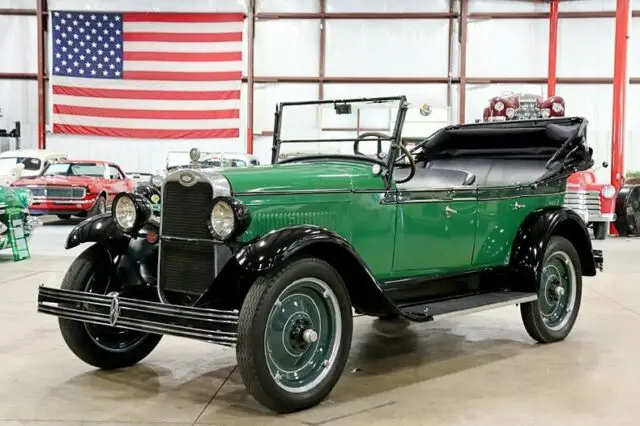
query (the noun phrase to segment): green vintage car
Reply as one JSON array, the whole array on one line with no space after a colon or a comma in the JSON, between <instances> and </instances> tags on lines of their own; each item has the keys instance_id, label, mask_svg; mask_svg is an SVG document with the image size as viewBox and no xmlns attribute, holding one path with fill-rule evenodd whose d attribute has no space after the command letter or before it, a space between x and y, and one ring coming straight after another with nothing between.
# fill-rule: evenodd
<instances>
[{"instance_id":1,"label":"green vintage car","mask_svg":"<svg viewBox=\"0 0 640 426\"><path fill-rule=\"evenodd\" d=\"M29 214L29 209L32 199L31 192L25 188L12 188L4 185L0 185L0 250L12 250L14 260L22 260L30 257L28 242L35 228L40 226L41 222L36 218Z\"/></svg>"},{"instance_id":2,"label":"green vintage car","mask_svg":"<svg viewBox=\"0 0 640 426\"><path fill-rule=\"evenodd\" d=\"M167 334L235 347L240 375L252 396L266 407L281 413L305 409L319 403L330 393L343 371L351 347L353 314L421 322L510 305L519 305L526 332L539 343L563 341L573 328L580 308L583 276L594 276L603 264L602 251L593 250L585 224L575 212L562 207L567 175L592 166L592 151L586 144L587 120L580 117L448 126L417 142L410 152L402 133L408 105L404 96L386 98L280 103L276 109L271 165L210 171L184 169L168 174L162 185L162 213L159 219L152 216L150 203L138 194L120 194L110 213L86 220L70 233L66 248L92 243L71 265L59 289L41 286L38 297L38 311L58 316L62 336L73 353L88 364L103 369L128 367L144 359ZM395 113L388 133L370 133L350 138L283 138L284 112L300 131L298 107L331 107L337 116L348 118L357 109L387 106ZM288 145L297 151L304 145L319 153L279 159Z\"/></svg>"}]
</instances>

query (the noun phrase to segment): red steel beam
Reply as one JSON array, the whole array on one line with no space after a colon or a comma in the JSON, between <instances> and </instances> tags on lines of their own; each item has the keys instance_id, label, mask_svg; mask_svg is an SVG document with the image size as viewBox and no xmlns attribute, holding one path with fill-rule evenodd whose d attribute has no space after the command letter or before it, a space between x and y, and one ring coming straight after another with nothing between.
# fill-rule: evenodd
<instances>
[{"instance_id":1,"label":"red steel beam","mask_svg":"<svg viewBox=\"0 0 640 426\"><path fill-rule=\"evenodd\" d=\"M37 0L37 41L38 71L37 75L38 95L38 148L43 150L46 146L46 105L45 82L45 51L46 11L47 9L46 0Z\"/></svg>"},{"instance_id":2,"label":"red steel beam","mask_svg":"<svg viewBox=\"0 0 640 426\"><path fill-rule=\"evenodd\" d=\"M248 45L248 56L247 60L248 66L248 76L246 80L247 84L247 140L246 149L248 154L253 154L254 147L253 140L254 116L254 104L255 70L255 0L250 0L248 7L248 27L247 31Z\"/></svg>"},{"instance_id":3,"label":"red steel beam","mask_svg":"<svg viewBox=\"0 0 640 426\"><path fill-rule=\"evenodd\" d=\"M556 92L557 78L557 59L558 37L559 5L559 0L550 0L549 27L548 52L548 80L547 84L548 92L548 97L554 96Z\"/></svg>"},{"instance_id":4,"label":"red steel beam","mask_svg":"<svg viewBox=\"0 0 640 426\"><path fill-rule=\"evenodd\" d=\"M617 0L615 39L614 75L613 88L612 144L611 151L611 184L618 189L624 184L624 152L625 122L627 71L628 37L629 33L630 9L630 0Z\"/></svg>"},{"instance_id":5,"label":"red steel beam","mask_svg":"<svg viewBox=\"0 0 640 426\"><path fill-rule=\"evenodd\" d=\"M467 50L467 36L469 12L468 11L468 0L460 0L459 31L459 112L458 123L465 123L466 103L466 86L468 82L466 72Z\"/></svg>"},{"instance_id":6,"label":"red steel beam","mask_svg":"<svg viewBox=\"0 0 640 426\"><path fill-rule=\"evenodd\" d=\"M361 20L384 19L389 20L408 19L413 20L436 19L447 19L457 17L457 14L445 12L425 13L340 13L321 11L320 12L304 13L289 12L275 13L262 12L256 14L256 18L260 20L277 20L281 19L296 20L310 20L314 19L337 20Z\"/></svg>"}]
</instances>

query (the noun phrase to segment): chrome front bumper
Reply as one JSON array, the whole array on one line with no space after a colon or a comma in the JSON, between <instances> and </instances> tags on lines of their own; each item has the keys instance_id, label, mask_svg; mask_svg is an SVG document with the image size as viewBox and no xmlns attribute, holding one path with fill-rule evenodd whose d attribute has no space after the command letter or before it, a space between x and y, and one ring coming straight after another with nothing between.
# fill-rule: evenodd
<instances>
[{"instance_id":1,"label":"chrome front bumper","mask_svg":"<svg viewBox=\"0 0 640 426\"><path fill-rule=\"evenodd\" d=\"M156 334L171 335L205 341L226 346L235 346L237 339L237 331L239 312L235 310L231 311L167 304L138 299L121 297L114 293L100 295L84 292L51 288L40 286L38 290L38 312L54 315L59 317L77 321Z\"/></svg>"}]
</instances>

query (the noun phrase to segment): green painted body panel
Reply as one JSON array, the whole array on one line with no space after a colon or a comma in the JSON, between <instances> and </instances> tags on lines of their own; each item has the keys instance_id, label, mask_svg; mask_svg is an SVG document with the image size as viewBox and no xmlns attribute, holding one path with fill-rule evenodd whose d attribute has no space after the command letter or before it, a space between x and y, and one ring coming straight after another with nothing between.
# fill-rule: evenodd
<instances>
[{"instance_id":1,"label":"green painted body panel","mask_svg":"<svg viewBox=\"0 0 640 426\"><path fill-rule=\"evenodd\" d=\"M246 242L274 230L301 224L317 225L335 232L350 242L378 280L404 277L445 274L484 267L508 264L514 238L524 218L533 211L543 207L562 205L564 193L557 188L537 191L508 188L466 188L467 195L447 198L448 191L432 189L414 191L385 191L383 179L372 174L372 164L346 161L300 163L226 169L222 171L231 184L233 194L250 208L252 219L250 227L239 239ZM388 196L396 193L401 201L389 201ZM455 213L447 215L447 208L452 209Z\"/></svg>"},{"instance_id":2,"label":"green painted body panel","mask_svg":"<svg viewBox=\"0 0 640 426\"><path fill-rule=\"evenodd\" d=\"M351 243L376 276L381 279L391 276L394 241L395 205L380 205L385 193L382 177L372 175L371 164L347 162L263 166L250 169L225 169L223 173L230 182L234 193L251 210L252 220L249 228L239 239L246 241L271 231L293 225L312 224L334 231ZM293 194L271 195L272 191L301 191ZM333 193L329 191L343 191Z\"/></svg>"}]
</instances>

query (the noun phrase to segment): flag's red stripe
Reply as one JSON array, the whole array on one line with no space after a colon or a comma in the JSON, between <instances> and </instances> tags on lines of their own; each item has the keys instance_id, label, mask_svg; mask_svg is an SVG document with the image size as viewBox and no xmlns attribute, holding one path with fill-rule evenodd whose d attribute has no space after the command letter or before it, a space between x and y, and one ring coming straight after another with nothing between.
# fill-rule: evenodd
<instances>
[{"instance_id":1,"label":"flag's red stripe","mask_svg":"<svg viewBox=\"0 0 640 426\"><path fill-rule=\"evenodd\" d=\"M242 22L246 16L241 13L156 13L140 12L138 13L125 13L123 16L124 22L150 22L169 23L173 22L188 23L205 23L228 22Z\"/></svg>"},{"instance_id":2,"label":"flag's red stripe","mask_svg":"<svg viewBox=\"0 0 640 426\"><path fill-rule=\"evenodd\" d=\"M124 79L129 80L142 80L165 81L239 81L242 77L242 71L214 72L172 72L150 71L124 71Z\"/></svg>"},{"instance_id":3,"label":"flag's red stripe","mask_svg":"<svg viewBox=\"0 0 640 426\"><path fill-rule=\"evenodd\" d=\"M242 41L242 32L199 33L177 33L155 32L126 32L122 35L125 42L237 42Z\"/></svg>"},{"instance_id":4,"label":"flag's red stripe","mask_svg":"<svg viewBox=\"0 0 640 426\"><path fill-rule=\"evenodd\" d=\"M240 90L218 91L205 91L201 92L191 91L131 90L117 89L106 89L88 88L57 85L53 85L53 94L71 96L116 99L160 100L192 100L196 101L205 100L229 100L240 99Z\"/></svg>"},{"instance_id":5,"label":"flag's red stripe","mask_svg":"<svg viewBox=\"0 0 640 426\"><path fill-rule=\"evenodd\" d=\"M240 135L240 128L218 129L188 130L144 129L132 129L105 127L85 126L54 124L53 129L54 133L59 133L79 135L104 136L111 137L133 138L156 139L198 139L221 138L238 138Z\"/></svg>"},{"instance_id":6,"label":"flag's red stripe","mask_svg":"<svg viewBox=\"0 0 640 426\"><path fill-rule=\"evenodd\" d=\"M154 110L88 107L55 104L53 108L54 113L82 116L134 119L198 120L213 119L235 119L239 118L239 109L203 110Z\"/></svg>"},{"instance_id":7,"label":"flag's red stripe","mask_svg":"<svg viewBox=\"0 0 640 426\"><path fill-rule=\"evenodd\" d=\"M146 52L124 51L124 59L130 61L160 61L183 62L207 62L242 61L242 52L221 52L199 53L186 53L164 52Z\"/></svg>"}]
</instances>

